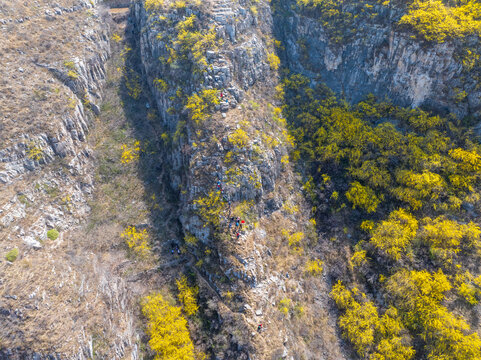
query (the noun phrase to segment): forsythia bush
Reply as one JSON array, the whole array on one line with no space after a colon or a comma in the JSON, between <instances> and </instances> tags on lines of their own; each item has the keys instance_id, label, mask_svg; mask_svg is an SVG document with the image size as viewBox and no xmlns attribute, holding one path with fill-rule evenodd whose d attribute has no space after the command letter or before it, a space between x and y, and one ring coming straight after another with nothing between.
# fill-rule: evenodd
<instances>
[{"instance_id":1,"label":"forsythia bush","mask_svg":"<svg viewBox=\"0 0 481 360\"><path fill-rule=\"evenodd\" d=\"M296 145L296 151L308 170L304 188L320 218L332 219L330 214L339 212L346 221L353 221L360 225L359 241L350 260L351 267L359 273L353 278L360 281L369 272L369 289L384 297L383 308L376 309L375 304L354 288L350 290L341 284L334 285L331 295L343 312L339 319L340 327L361 357L372 360L389 360L411 359L414 355L407 330L422 349L422 357L431 360L481 360L481 339L470 330L466 321L448 310L447 306L455 308L459 303L452 298L462 299L473 306L481 299L481 276L467 275L467 267L474 269L481 253L481 227L470 220L481 202L481 145L472 139L472 129L450 116L444 118L422 110L399 108L388 101L378 102L373 95L354 105L337 99L332 91L323 84L312 86L310 80L300 75L293 75L283 79L282 88L285 104L283 112ZM304 11L309 14L317 14L330 7L337 9L343 5L327 0L299 0L299 4L312 6ZM345 196L354 206L366 210L362 218L344 206L339 207L334 195L346 190ZM477 66L478 60L472 51L464 54L473 57L465 66ZM475 6L470 0L463 1L457 6ZM324 196L318 196L322 190L327 190ZM285 239L292 235L286 231ZM431 271L422 270L423 265ZM473 29L478 18L474 18Z\"/></svg>"},{"instance_id":2,"label":"forsythia bush","mask_svg":"<svg viewBox=\"0 0 481 360\"><path fill-rule=\"evenodd\" d=\"M351 265L354 267L358 267L363 265L368 262L367 261L366 254L368 253L364 250L357 250L352 256L350 260Z\"/></svg>"},{"instance_id":3,"label":"forsythia bush","mask_svg":"<svg viewBox=\"0 0 481 360\"><path fill-rule=\"evenodd\" d=\"M168 84L162 79L157 78L153 80L154 86L159 90L164 93L167 92L168 88Z\"/></svg>"},{"instance_id":4,"label":"forsythia bush","mask_svg":"<svg viewBox=\"0 0 481 360\"><path fill-rule=\"evenodd\" d=\"M271 69L275 71L278 70L278 69L280 65L280 60L278 56L274 53L268 53L267 58L267 60L269 64Z\"/></svg>"},{"instance_id":5,"label":"forsythia bush","mask_svg":"<svg viewBox=\"0 0 481 360\"><path fill-rule=\"evenodd\" d=\"M290 247L294 249L294 251L298 253L302 252L301 243L302 240L304 239L305 235L303 232L297 232L290 234L288 230L284 229L281 232L283 237L287 240Z\"/></svg>"},{"instance_id":6,"label":"forsythia bush","mask_svg":"<svg viewBox=\"0 0 481 360\"><path fill-rule=\"evenodd\" d=\"M381 201L376 195L374 191L370 188L362 185L358 182L352 182L350 189L346 193L346 197L353 205L353 209L358 207L364 210L369 213L375 212L377 208Z\"/></svg>"},{"instance_id":7,"label":"forsythia bush","mask_svg":"<svg viewBox=\"0 0 481 360\"><path fill-rule=\"evenodd\" d=\"M305 266L305 271L309 274L313 276L318 276L322 275L323 269L323 263L322 261L317 259L317 260L308 260Z\"/></svg>"},{"instance_id":8,"label":"forsythia bush","mask_svg":"<svg viewBox=\"0 0 481 360\"><path fill-rule=\"evenodd\" d=\"M339 320L339 325L343 331L344 336L351 342L360 356L364 357L369 354L369 359L377 360L394 359L404 359L409 360L414 356L415 352L409 344L410 339L400 320L396 308L390 307L381 318L380 318L376 307L372 301L367 301L365 294L356 289L348 290L340 281L334 286L330 295L334 300L339 308L344 311Z\"/></svg>"},{"instance_id":9,"label":"forsythia bush","mask_svg":"<svg viewBox=\"0 0 481 360\"><path fill-rule=\"evenodd\" d=\"M421 338L425 341L428 352L427 359L449 359L458 360L477 359L481 358L481 341L476 333L469 334L469 325L461 318L457 317L448 311L448 309L440 304L444 297L444 293L450 290L452 286L447 278L441 271L430 273L426 271L412 271L402 270L391 276L386 285L386 289L400 312L405 324L415 332L420 334Z\"/></svg>"},{"instance_id":10,"label":"forsythia bush","mask_svg":"<svg viewBox=\"0 0 481 360\"><path fill-rule=\"evenodd\" d=\"M140 153L140 142L136 140L132 146L125 144L124 143L121 147L122 152L121 157L121 163L126 164L130 163L130 162L138 160Z\"/></svg>"},{"instance_id":11,"label":"forsythia bush","mask_svg":"<svg viewBox=\"0 0 481 360\"><path fill-rule=\"evenodd\" d=\"M241 128L235 130L232 134L228 136L228 139L231 144L238 147L239 148L243 148L247 146L249 142L249 137L245 131Z\"/></svg>"},{"instance_id":12,"label":"forsythia bush","mask_svg":"<svg viewBox=\"0 0 481 360\"><path fill-rule=\"evenodd\" d=\"M181 62L186 68L190 68L195 73L203 73L208 65L205 54L208 49L217 49L217 45L222 43L222 39L217 39L215 28L214 26L207 30L200 29L195 15L192 15L177 23L175 27L176 34L171 38L170 43L165 46L169 52L169 57L166 63L171 64L175 62ZM202 3L193 1L193 5L197 6ZM185 7L185 1L182 6Z\"/></svg>"},{"instance_id":13,"label":"forsythia bush","mask_svg":"<svg viewBox=\"0 0 481 360\"><path fill-rule=\"evenodd\" d=\"M34 143L35 142L32 142L28 144L27 153L29 158L37 161L42 159L44 156L44 154L42 148Z\"/></svg>"},{"instance_id":14,"label":"forsythia bush","mask_svg":"<svg viewBox=\"0 0 481 360\"><path fill-rule=\"evenodd\" d=\"M481 170L481 156L477 152L464 150L460 148L457 148L449 151L449 155L454 159L458 161L460 169L471 172Z\"/></svg>"},{"instance_id":15,"label":"forsythia bush","mask_svg":"<svg viewBox=\"0 0 481 360\"><path fill-rule=\"evenodd\" d=\"M418 221L411 215L402 209L391 212L387 221L382 221L373 229L370 243L385 253L391 258L397 260L399 259L402 253L415 237L418 227Z\"/></svg>"},{"instance_id":16,"label":"forsythia bush","mask_svg":"<svg viewBox=\"0 0 481 360\"><path fill-rule=\"evenodd\" d=\"M125 239L129 248L133 250L136 254L142 256L146 256L150 251L150 247L148 243L148 235L146 229L142 230L143 231L138 231L135 226L129 226L121 233L121 237Z\"/></svg>"},{"instance_id":17,"label":"forsythia bush","mask_svg":"<svg viewBox=\"0 0 481 360\"><path fill-rule=\"evenodd\" d=\"M280 312L286 316L289 314L291 307L292 300L288 298L284 298L280 300L278 305L279 309Z\"/></svg>"},{"instance_id":18,"label":"forsythia bush","mask_svg":"<svg viewBox=\"0 0 481 360\"><path fill-rule=\"evenodd\" d=\"M187 277L183 276L176 282L179 293L178 294L179 301L183 304L183 308L185 313L190 316L195 314L198 310L197 299L198 291L198 287L190 287L187 282Z\"/></svg>"},{"instance_id":19,"label":"forsythia bush","mask_svg":"<svg viewBox=\"0 0 481 360\"><path fill-rule=\"evenodd\" d=\"M451 38L463 37L470 34L481 34L481 4L473 0L462 1L459 6L447 6L440 0L416 0L410 5L408 14L404 15L401 19L399 23L411 26L413 28L428 41L444 42L446 39Z\"/></svg>"},{"instance_id":20,"label":"forsythia bush","mask_svg":"<svg viewBox=\"0 0 481 360\"><path fill-rule=\"evenodd\" d=\"M444 259L452 257L461 251L463 247L470 249L479 249L480 245L479 241L480 239L481 230L478 226L471 222L467 224L460 224L454 220L449 220L442 216L432 219L428 217L423 220L424 224L420 236L430 246L433 251Z\"/></svg>"},{"instance_id":21,"label":"forsythia bush","mask_svg":"<svg viewBox=\"0 0 481 360\"><path fill-rule=\"evenodd\" d=\"M210 191L208 195L194 200L194 203L197 207L197 212L204 220L207 224L211 224L215 226L218 226L220 222L220 218L224 209L225 203L220 192L216 191Z\"/></svg>"},{"instance_id":22,"label":"forsythia bush","mask_svg":"<svg viewBox=\"0 0 481 360\"><path fill-rule=\"evenodd\" d=\"M187 321L182 315L180 307L170 306L163 298L161 294L153 294L142 299L142 313L148 319L147 328L147 332L150 337L149 346L156 353L155 360L162 360L169 359L176 360L195 360L194 348L187 326Z\"/></svg>"},{"instance_id":23,"label":"forsythia bush","mask_svg":"<svg viewBox=\"0 0 481 360\"><path fill-rule=\"evenodd\" d=\"M397 198L406 202L414 209L420 208L423 204L423 200L431 201L433 200L437 200L446 186L445 182L439 174L433 173L427 170L420 174L415 173L409 170L401 170L396 173L397 182L407 187L393 189L393 193Z\"/></svg>"},{"instance_id":24,"label":"forsythia bush","mask_svg":"<svg viewBox=\"0 0 481 360\"><path fill-rule=\"evenodd\" d=\"M217 96L219 90L213 89L211 90L205 89L199 94L194 94L188 98L186 108L189 110L191 118L197 125L201 123L209 118L209 113L215 105L219 104L219 100Z\"/></svg>"},{"instance_id":25,"label":"forsythia bush","mask_svg":"<svg viewBox=\"0 0 481 360\"><path fill-rule=\"evenodd\" d=\"M159 10L164 4L164 0L145 0L145 4L144 5L147 11Z\"/></svg>"},{"instance_id":26,"label":"forsythia bush","mask_svg":"<svg viewBox=\"0 0 481 360\"><path fill-rule=\"evenodd\" d=\"M129 96L136 100L139 99L141 92L142 94L142 89L140 77L138 73L131 69L128 70L130 71L125 71L124 74L124 83L127 89Z\"/></svg>"}]
</instances>

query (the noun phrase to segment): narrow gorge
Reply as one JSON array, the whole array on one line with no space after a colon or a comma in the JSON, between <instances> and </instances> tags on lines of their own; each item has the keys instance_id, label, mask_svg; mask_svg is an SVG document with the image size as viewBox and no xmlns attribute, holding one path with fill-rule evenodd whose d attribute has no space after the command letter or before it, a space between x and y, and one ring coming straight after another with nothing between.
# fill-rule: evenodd
<instances>
[{"instance_id":1,"label":"narrow gorge","mask_svg":"<svg viewBox=\"0 0 481 360\"><path fill-rule=\"evenodd\" d=\"M460 360L481 358L479 318L481 291L481 229L479 225L481 153L479 126L481 107L479 36L481 29L481 4L475 0L455 2L436 0L347 1L313 0L104 0L70 0L22 2L7 0L0 4L1 49L0 138L0 318L0 359L281 359Z\"/></svg>"}]
</instances>

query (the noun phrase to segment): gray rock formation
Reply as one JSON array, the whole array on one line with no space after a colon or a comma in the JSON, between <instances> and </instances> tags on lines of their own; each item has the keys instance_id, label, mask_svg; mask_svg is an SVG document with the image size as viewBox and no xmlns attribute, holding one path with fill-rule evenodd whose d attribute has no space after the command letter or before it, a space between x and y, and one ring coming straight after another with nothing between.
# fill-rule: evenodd
<instances>
[{"instance_id":1,"label":"gray rock formation","mask_svg":"<svg viewBox=\"0 0 481 360\"><path fill-rule=\"evenodd\" d=\"M415 107L420 106L442 113L451 112L461 118L468 115L481 116L481 90L477 87L476 74L464 71L461 59L461 45L467 43L470 48L480 47L477 38L452 41L439 44L423 42L412 38L412 34L396 25L400 17L399 9L384 6L380 4L374 6L373 13L377 14L374 21L364 21L356 25L356 31L352 38L338 45L330 43L328 35L315 14L308 16L300 12L292 11L295 1L285 1L282 8L274 16L277 37L283 41L285 48L282 56L286 64L292 71L297 72L324 82L337 93L346 96L348 101L358 102L371 92L380 99L388 98L398 105ZM468 95L464 102L454 101L459 90L464 90Z\"/></svg>"}]
</instances>

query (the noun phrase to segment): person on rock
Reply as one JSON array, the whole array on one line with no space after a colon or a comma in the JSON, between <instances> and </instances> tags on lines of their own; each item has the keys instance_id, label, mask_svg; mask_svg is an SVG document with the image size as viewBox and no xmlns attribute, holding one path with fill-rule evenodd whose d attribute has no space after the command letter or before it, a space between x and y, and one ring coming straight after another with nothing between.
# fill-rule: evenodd
<instances>
[{"instance_id":1,"label":"person on rock","mask_svg":"<svg viewBox=\"0 0 481 360\"><path fill-rule=\"evenodd\" d=\"M262 327L263 327L262 323L260 323L257 328L257 332L261 333L260 332L262 331Z\"/></svg>"}]
</instances>

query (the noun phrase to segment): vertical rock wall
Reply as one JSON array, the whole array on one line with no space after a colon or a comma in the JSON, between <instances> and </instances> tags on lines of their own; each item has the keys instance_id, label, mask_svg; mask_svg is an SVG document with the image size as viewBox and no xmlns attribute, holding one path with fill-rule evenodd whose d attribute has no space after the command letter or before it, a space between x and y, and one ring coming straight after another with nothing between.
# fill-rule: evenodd
<instances>
[{"instance_id":1,"label":"vertical rock wall","mask_svg":"<svg viewBox=\"0 0 481 360\"><path fill-rule=\"evenodd\" d=\"M377 16L356 23L354 35L348 40L336 45L329 41L329 37L315 12L296 10L295 1L283 1L281 8L274 15L276 34L286 47L283 56L285 63L291 70L324 82L332 89L352 102L358 102L371 93L382 99L387 98L402 106L423 106L442 113L451 112L461 118L467 115L481 116L481 92L477 84L479 73L464 70L462 63L462 47L477 48L479 43L476 37L438 43L430 43L421 41L404 29L400 29L397 23L403 11L392 6L374 5L373 12ZM465 90L468 95L464 102L455 101L457 91Z\"/></svg>"}]
</instances>

